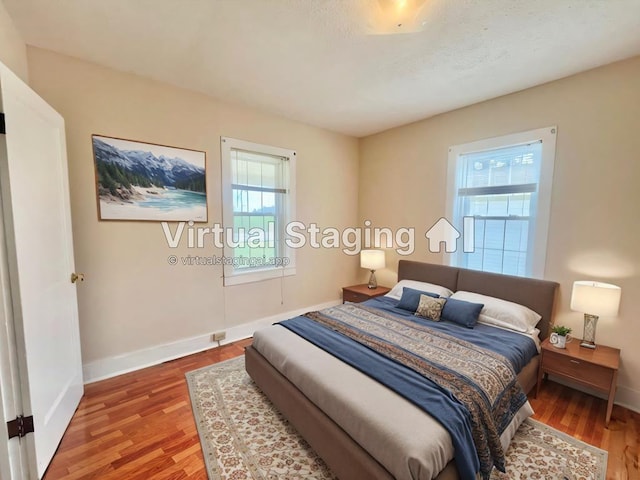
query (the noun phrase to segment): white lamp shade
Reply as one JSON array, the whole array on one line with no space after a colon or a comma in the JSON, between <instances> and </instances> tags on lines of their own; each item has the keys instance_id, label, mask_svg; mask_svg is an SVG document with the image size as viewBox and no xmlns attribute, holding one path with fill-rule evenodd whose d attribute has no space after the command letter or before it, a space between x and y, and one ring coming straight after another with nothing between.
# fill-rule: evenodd
<instances>
[{"instance_id":1,"label":"white lamp shade","mask_svg":"<svg viewBox=\"0 0 640 480\"><path fill-rule=\"evenodd\" d=\"M385 254L383 250L362 250L360 254L360 262L361 268L372 270L376 270L381 269L385 267Z\"/></svg>"},{"instance_id":2,"label":"white lamp shade","mask_svg":"<svg viewBox=\"0 0 640 480\"><path fill-rule=\"evenodd\" d=\"M618 312L621 294L621 288L615 285L604 283L589 281L574 281L571 302L571 309L577 311L591 315L604 316L616 316Z\"/></svg>"}]
</instances>

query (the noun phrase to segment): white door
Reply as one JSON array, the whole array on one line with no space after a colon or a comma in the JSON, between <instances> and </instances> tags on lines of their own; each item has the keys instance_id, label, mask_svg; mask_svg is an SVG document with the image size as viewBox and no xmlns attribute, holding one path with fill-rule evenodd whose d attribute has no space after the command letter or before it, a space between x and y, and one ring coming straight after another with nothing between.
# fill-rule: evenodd
<instances>
[{"instance_id":1,"label":"white door","mask_svg":"<svg viewBox=\"0 0 640 480\"><path fill-rule=\"evenodd\" d=\"M33 415L35 432L20 440L26 442L30 477L41 479L83 394L76 288L70 281L74 266L64 123L64 119L6 67L0 63L0 88L6 127L6 155L0 159L1 188L9 275L15 331L22 405L25 416Z\"/></svg>"}]
</instances>

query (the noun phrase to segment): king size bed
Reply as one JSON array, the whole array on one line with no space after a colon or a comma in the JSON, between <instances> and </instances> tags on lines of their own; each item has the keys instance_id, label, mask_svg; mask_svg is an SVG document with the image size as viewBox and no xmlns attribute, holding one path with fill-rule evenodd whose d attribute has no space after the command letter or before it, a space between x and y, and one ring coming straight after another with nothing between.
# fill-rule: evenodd
<instances>
[{"instance_id":1,"label":"king size bed","mask_svg":"<svg viewBox=\"0 0 640 480\"><path fill-rule=\"evenodd\" d=\"M531 391L536 384L539 341L547 337L558 284L550 281L500 275L432 264L401 260L398 269L398 284L388 296L356 305L350 304L312 313L259 330L245 356L247 373L340 479L475 479L474 469L486 478L490 467L501 463L488 453L505 451L518 427L532 412L524 393ZM442 298L441 305L466 304L455 298L483 302L479 317L492 320L462 326L451 322L426 320L398 307L417 290L408 286L421 288L419 293ZM502 301L508 314L524 311L535 316L529 327L512 326L500 312L494 315L491 306ZM415 352L427 356L435 352L436 362L445 365L436 371L430 362L410 367L380 356L379 352L412 364ZM500 409L499 426L480 426L480 419L489 416L478 400L458 402L459 396L486 399L491 414ZM484 384L471 391L448 366L460 363L456 367L473 375L476 370ZM510 370L513 379L498 378L496 372ZM388 346L397 336L403 341L402 347ZM451 394L443 384L450 381L453 389ZM431 301L424 295L418 295L421 303ZM497 383L504 388L498 392Z\"/></svg>"}]
</instances>

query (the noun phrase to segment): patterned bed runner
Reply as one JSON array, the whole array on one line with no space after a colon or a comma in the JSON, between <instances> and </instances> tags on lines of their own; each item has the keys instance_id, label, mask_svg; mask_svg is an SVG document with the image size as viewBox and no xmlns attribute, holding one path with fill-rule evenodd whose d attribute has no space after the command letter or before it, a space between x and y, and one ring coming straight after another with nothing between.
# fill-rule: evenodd
<instances>
[{"instance_id":1,"label":"patterned bed runner","mask_svg":"<svg viewBox=\"0 0 640 480\"><path fill-rule=\"evenodd\" d=\"M345 304L316 312L306 313L306 317L335 332L339 333L412 370L449 392L468 410L471 423L471 432L480 465L481 477L488 478L493 466L504 472L504 453L501 446L500 435L526 400L526 396L517 382L511 363L501 355L458 338L432 329L417 322L410 321L370 307L356 304Z\"/></svg>"}]
</instances>

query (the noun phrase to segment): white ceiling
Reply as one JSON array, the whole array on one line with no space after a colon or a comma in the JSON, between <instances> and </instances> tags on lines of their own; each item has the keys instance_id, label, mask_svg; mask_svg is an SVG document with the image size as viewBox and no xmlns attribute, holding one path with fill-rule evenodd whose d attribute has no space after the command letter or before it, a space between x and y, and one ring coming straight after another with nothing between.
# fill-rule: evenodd
<instances>
[{"instance_id":1,"label":"white ceiling","mask_svg":"<svg viewBox=\"0 0 640 480\"><path fill-rule=\"evenodd\" d=\"M428 0L424 9L425 31L402 35L370 35L371 15L377 4L371 0L3 0L26 43L207 94L229 102L245 105L350 135L363 136L494 97L517 91L617 60L640 54L640 0Z\"/></svg>"}]
</instances>

